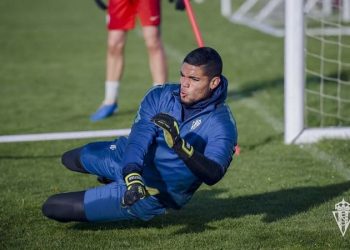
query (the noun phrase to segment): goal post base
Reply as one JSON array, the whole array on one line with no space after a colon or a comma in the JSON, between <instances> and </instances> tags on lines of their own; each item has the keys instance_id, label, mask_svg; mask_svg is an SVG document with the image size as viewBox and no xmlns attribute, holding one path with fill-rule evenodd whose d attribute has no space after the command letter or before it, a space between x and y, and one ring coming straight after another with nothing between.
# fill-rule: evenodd
<instances>
[{"instance_id":1,"label":"goal post base","mask_svg":"<svg viewBox=\"0 0 350 250\"><path fill-rule=\"evenodd\" d=\"M300 133L298 137L294 139L292 143L295 144L308 144L315 143L321 140L326 139L350 139L350 127L327 127L323 128L311 128L305 129Z\"/></svg>"}]
</instances>

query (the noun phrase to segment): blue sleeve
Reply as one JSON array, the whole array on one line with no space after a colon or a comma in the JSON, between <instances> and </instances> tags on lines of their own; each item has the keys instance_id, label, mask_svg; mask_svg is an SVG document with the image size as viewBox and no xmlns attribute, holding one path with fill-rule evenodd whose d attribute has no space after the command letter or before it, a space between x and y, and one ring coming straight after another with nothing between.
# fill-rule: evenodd
<instances>
[{"instance_id":1,"label":"blue sleeve","mask_svg":"<svg viewBox=\"0 0 350 250\"><path fill-rule=\"evenodd\" d=\"M194 148L193 154L189 157L183 157L179 154L193 174L202 181L208 185L213 185L219 181L224 175L231 162L234 152L234 148L237 143L237 132L234 120L228 108L227 109L213 115L211 119L210 126L207 128L212 128L208 134L206 147L203 155Z\"/></svg>"},{"instance_id":2,"label":"blue sleeve","mask_svg":"<svg viewBox=\"0 0 350 250\"><path fill-rule=\"evenodd\" d=\"M158 109L162 88L161 86L156 86L151 89L145 96L140 105L129 136L125 151L125 154L122 161L123 171L124 176L131 172L137 172L142 173L142 168L145 156L151 143L152 143L156 134L156 126L151 122L151 118L158 113Z\"/></svg>"},{"instance_id":3,"label":"blue sleeve","mask_svg":"<svg viewBox=\"0 0 350 250\"><path fill-rule=\"evenodd\" d=\"M234 119L228 107L225 106L221 107L227 110L223 112L220 112L217 116L213 116L210 127L215 129L211 130L208 136L208 139L204 153L205 156L219 164L223 169L223 173L226 171L230 164L234 153L234 149L237 144L237 133L236 124Z\"/></svg>"}]
</instances>

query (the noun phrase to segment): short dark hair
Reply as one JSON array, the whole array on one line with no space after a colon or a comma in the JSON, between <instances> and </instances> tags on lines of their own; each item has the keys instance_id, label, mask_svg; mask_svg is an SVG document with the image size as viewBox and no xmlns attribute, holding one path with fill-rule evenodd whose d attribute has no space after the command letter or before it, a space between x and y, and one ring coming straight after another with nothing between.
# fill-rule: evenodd
<instances>
[{"instance_id":1,"label":"short dark hair","mask_svg":"<svg viewBox=\"0 0 350 250\"><path fill-rule=\"evenodd\" d=\"M223 63L221 58L217 51L212 48L208 47L201 47L192 51L187 55L183 61L183 63L187 63L191 65L198 66L203 66L206 75L210 77L219 76L222 74Z\"/></svg>"}]
</instances>

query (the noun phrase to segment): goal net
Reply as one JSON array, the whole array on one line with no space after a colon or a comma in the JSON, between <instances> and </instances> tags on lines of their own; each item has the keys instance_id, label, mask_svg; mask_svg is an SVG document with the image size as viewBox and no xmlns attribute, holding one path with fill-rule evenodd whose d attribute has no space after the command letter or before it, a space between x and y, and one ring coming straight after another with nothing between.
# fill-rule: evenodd
<instances>
[{"instance_id":1,"label":"goal net","mask_svg":"<svg viewBox=\"0 0 350 250\"><path fill-rule=\"evenodd\" d=\"M315 135L308 133L297 139L297 142L306 142L329 137L349 137L350 133L350 26L350 1L346 0L331 1L314 1L309 5L310 9L305 9L305 18L304 22L306 26L305 31L305 90L304 94L305 100L305 128L322 128L318 130L311 130Z\"/></svg>"},{"instance_id":2,"label":"goal net","mask_svg":"<svg viewBox=\"0 0 350 250\"><path fill-rule=\"evenodd\" d=\"M233 22L243 24L269 34L279 37L285 36L285 139L285 143L312 143L321 139L334 138L350 138L350 0L250 0L242 1L234 6L227 0L221 0L222 14Z\"/></svg>"}]
</instances>

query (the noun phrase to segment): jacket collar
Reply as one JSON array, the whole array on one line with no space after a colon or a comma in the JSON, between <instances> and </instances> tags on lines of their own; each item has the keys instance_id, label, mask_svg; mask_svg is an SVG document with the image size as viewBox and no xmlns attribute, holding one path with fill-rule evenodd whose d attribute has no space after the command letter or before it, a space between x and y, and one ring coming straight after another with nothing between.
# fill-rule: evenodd
<instances>
[{"instance_id":1,"label":"jacket collar","mask_svg":"<svg viewBox=\"0 0 350 250\"><path fill-rule=\"evenodd\" d=\"M219 86L215 89L210 97L204 100L198 102L189 106L182 104L180 98L180 83L178 88L173 92L173 94L176 100L176 103L174 108L178 112L174 112L175 114L182 114L181 109L183 112L183 116L181 115L181 117L176 117L176 119L181 120L183 120L180 118L184 117L184 120L197 114L202 111L210 111L214 110L217 105L224 103L227 97L228 82L226 78L222 74L221 79Z\"/></svg>"}]
</instances>

